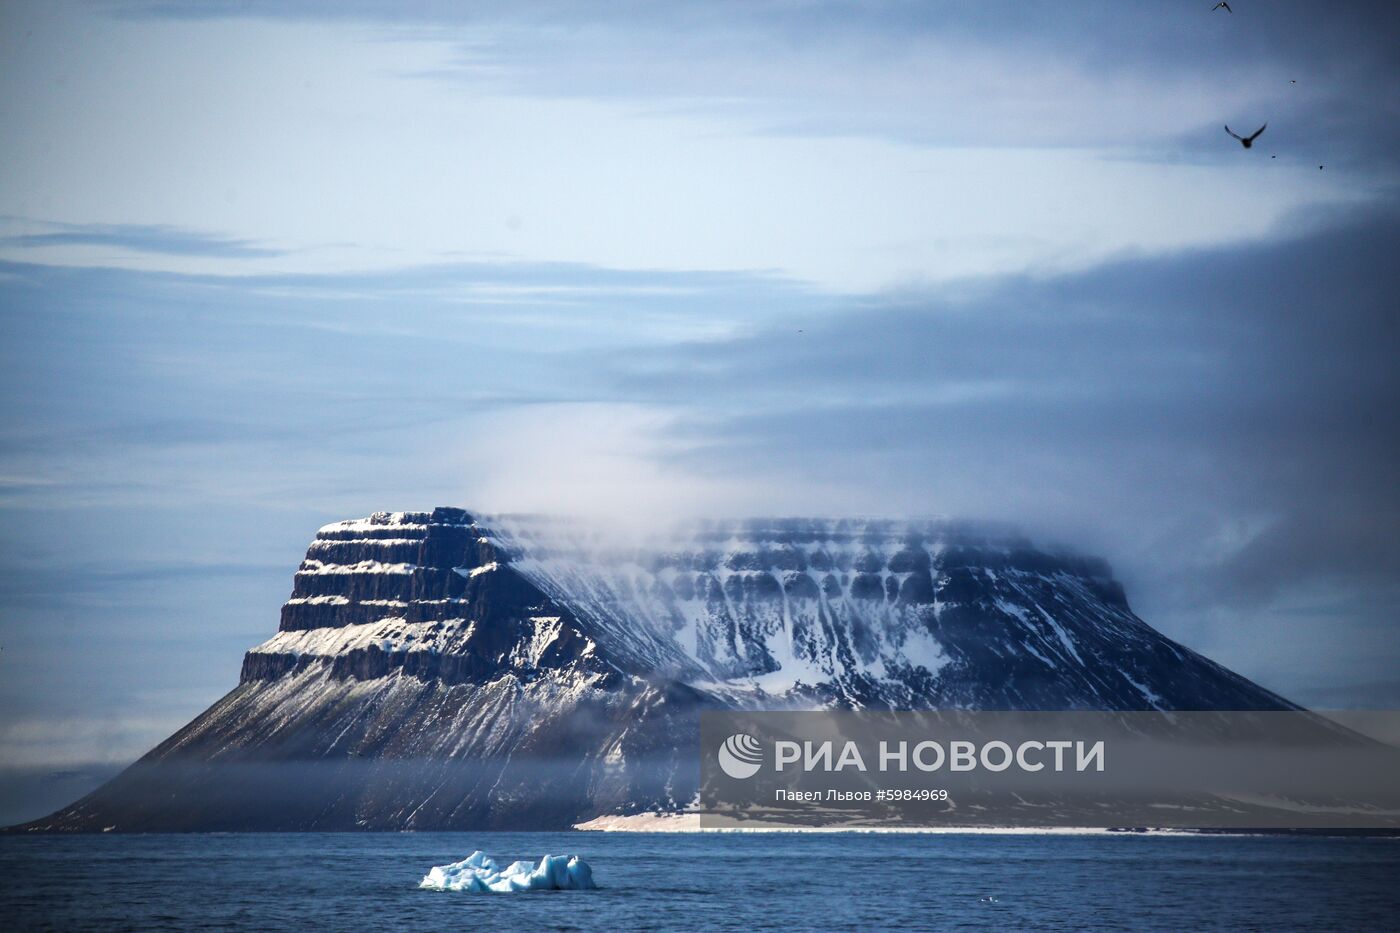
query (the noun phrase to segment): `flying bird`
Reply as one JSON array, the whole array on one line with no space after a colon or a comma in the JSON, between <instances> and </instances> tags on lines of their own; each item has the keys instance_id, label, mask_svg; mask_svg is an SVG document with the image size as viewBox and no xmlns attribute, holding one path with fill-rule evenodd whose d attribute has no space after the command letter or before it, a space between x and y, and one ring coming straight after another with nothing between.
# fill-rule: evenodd
<instances>
[{"instance_id":1,"label":"flying bird","mask_svg":"<svg viewBox=\"0 0 1400 933\"><path fill-rule=\"evenodd\" d=\"M1233 138L1241 142L1242 146L1247 149L1252 147L1254 141L1267 128L1267 123L1262 126L1254 133L1247 137L1242 137L1230 130L1227 124L1224 130Z\"/></svg>"},{"instance_id":2,"label":"flying bird","mask_svg":"<svg viewBox=\"0 0 1400 933\"><path fill-rule=\"evenodd\" d=\"M1226 1L1222 0L1219 2L1212 8L1212 12L1213 11L1223 8L1230 13L1234 12Z\"/></svg>"}]
</instances>

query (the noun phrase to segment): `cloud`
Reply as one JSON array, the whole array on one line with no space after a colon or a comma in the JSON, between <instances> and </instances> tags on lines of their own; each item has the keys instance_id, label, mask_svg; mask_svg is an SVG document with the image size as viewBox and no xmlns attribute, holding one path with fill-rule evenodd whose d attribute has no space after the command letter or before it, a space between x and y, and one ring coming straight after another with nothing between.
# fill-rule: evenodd
<instances>
[{"instance_id":1,"label":"cloud","mask_svg":"<svg viewBox=\"0 0 1400 933\"><path fill-rule=\"evenodd\" d=\"M775 462L871 463L896 456L908 458L900 493L915 497L927 477L956 477L969 496L990 473L1014 485L977 494L970 504L1044 514L1034 503L1047 476L1073 481L1075 496L1063 497L1071 510L1085 512L1094 504L1093 490L1165 504L1169 493L1204 504L1228 495L1235 505L1280 518L1252 539L1252 550L1309 514L1307 539L1334 543L1360 534L1379 546L1400 515L1394 484L1400 433L1391 415L1400 399L1394 302L1400 279L1387 255L1400 229L1396 215L1384 212L1361 221L1300 231L1277 242L1113 262L1084 273L1043 278L1019 276L968 287L871 297L838 314L793 319L734 340L697 342L613 358L622 391L672 404L699 397L707 404L697 423L720 443ZM1395 568L1400 546L1380 546L1370 558Z\"/></svg>"},{"instance_id":2,"label":"cloud","mask_svg":"<svg viewBox=\"0 0 1400 933\"><path fill-rule=\"evenodd\" d=\"M866 135L922 145L1113 147L1139 158L1207 158L1230 149L1217 136L1221 120L1269 120L1276 129L1292 129L1321 161L1345 162L1354 148L1389 164L1394 148L1369 143L1373 132L1388 138L1400 104L1394 44L1400 36L1400 13L1362 0L1321 5L1295 0L1259 6L1231 18L1178 3L1090 2L1066 8L995 0L931 4L909 1L819 4L773 2L694 4L672 3L393 3L374 0L342 4L262 2L194 3L140 1L113 6L125 15L164 18L312 19L362 23L458 41L456 62L425 69L424 74L529 96L628 100L673 112L724 114L747 121L753 131L807 136Z\"/></svg>"},{"instance_id":3,"label":"cloud","mask_svg":"<svg viewBox=\"0 0 1400 933\"><path fill-rule=\"evenodd\" d=\"M277 516L289 562L315 524L377 509L457 504L476 509L664 516L767 513L942 515L1003 521L1111 558L1149 621L1284 691L1335 682L1387 680L1376 665L1399 662L1380 608L1400 570L1400 432L1394 300L1400 286L1387 246L1400 236L1396 214L1382 211L1301 218L1266 242L1117 260L1077 274L1004 276L835 299L768 276L613 271L565 264L477 264L344 276L206 277L9 265L0 289L6 364L0 387L13 402L4 430L5 507L59 554L66 545L45 510L131 509L179 532L196 565L216 554L187 523L196 514ZM152 586L189 594L226 588L217 578L172 574ZM1309 620L1272 648L1262 675L1258 647L1281 617ZM1325 668L1317 663L1326 636L1348 647ZM170 556L131 553L151 567ZM268 563L269 589L285 585Z\"/></svg>"},{"instance_id":4,"label":"cloud","mask_svg":"<svg viewBox=\"0 0 1400 933\"><path fill-rule=\"evenodd\" d=\"M453 457L476 482L465 483L461 495L479 510L496 513L539 513L577 517L615 529L661 527L673 520L704 514L740 503L755 504L743 483L718 481L685 469L680 463L687 442L668 430L676 416L660 406L619 403L578 402L527 406L489 415L475 422L478 431L489 443L464 445Z\"/></svg>"},{"instance_id":5,"label":"cloud","mask_svg":"<svg viewBox=\"0 0 1400 933\"><path fill-rule=\"evenodd\" d=\"M1281 614L1303 612L1310 621L1270 650L1281 678L1351 678L1358 663L1378 679L1400 656L1383 606L1400 572L1400 329L1395 314L1400 276L1389 254L1400 233L1400 215L1387 211L1350 219L1317 219L1274 242L1112 262L1087 272L1044 278L1017 276L954 289L873 296L835 313L792 318L749 335L610 357L619 394L680 410L668 430L686 444L677 466L724 483L759 474L768 488L821 491L791 506L831 514L941 514L1003 520L1107 554L1123 571L1147 619L1248 670L1251 646L1267 641ZM1346 660L1322 670L1333 637L1349 644Z\"/></svg>"},{"instance_id":6,"label":"cloud","mask_svg":"<svg viewBox=\"0 0 1400 933\"><path fill-rule=\"evenodd\" d=\"M264 258L285 255L286 251L259 246L247 240L232 238L165 225L115 224L66 224L42 223L47 232L17 234L0 237L0 245L33 249L67 246L86 246L109 247L137 252L174 256L191 256L229 258ZM7 218L12 223L19 219Z\"/></svg>"},{"instance_id":7,"label":"cloud","mask_svg":"<svg viewBox=\"0 0 1400 933\"><path fill-rule=\"evenodd\" d=\"M1261 237L1281 215L1304 204L1371 201L1395 173L1381 155L1395 95L1370 37L1290 86L1292 47L1233 52L1216 18L1164 7L1130 15L1117 6L1011 15L997 5L948 5L932 16L915 6L855 7L642 5L620 11L563 5L286 7L253 4L151 18L83 16L93 8L19 6L6 33L0 121L7 124L0 210L99 229L34 231L45 250L0 245L11 259L114 264L189 273L338 272L497 257L634 269L775 271L854 294L907 282L1026 270L1082 268L1129 250L1157 251ZM1245 154L1220 128L1233 120L1271 122L1260 148ZM1300 14L1293 28L1331 35L1316 11ZM171 242L171 231L219 231L200 240ZM132 221L119 241L101 223ZM1087 38L1124 50L1090 54Z\"/></svg>"}]
</instances>

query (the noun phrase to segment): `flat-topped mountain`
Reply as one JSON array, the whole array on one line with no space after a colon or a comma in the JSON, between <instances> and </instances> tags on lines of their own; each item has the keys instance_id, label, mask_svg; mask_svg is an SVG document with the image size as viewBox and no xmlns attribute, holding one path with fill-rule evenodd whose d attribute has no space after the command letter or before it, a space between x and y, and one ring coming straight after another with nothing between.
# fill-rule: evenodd
<instances>
[{"instance_id":1,"label":"flat-topped mountain","mask_svg":"<svg viewBox=\"0 0 1400 933\"><path fill-rule=\"evenodd\" d=\"M1037 549L1010 531L942 522L775 520L701 523L622 541L577 522L472 515L458 508L381 514L322 527L296 574L277 634L246 654L239 686L121 775L74 805L24 828L59 831L561 828L608 811L683 807L698 790L697 715L703 708L1290 709L1290 703L1161 635L1135 616L1105 562Z\"/></svg>"}]
</instances>

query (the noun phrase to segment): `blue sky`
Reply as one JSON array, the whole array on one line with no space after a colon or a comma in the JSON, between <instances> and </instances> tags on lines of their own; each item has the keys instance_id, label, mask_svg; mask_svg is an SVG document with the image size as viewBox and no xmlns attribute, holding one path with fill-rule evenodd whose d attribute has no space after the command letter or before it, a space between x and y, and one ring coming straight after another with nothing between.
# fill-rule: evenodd
<instances>
[{"instance_id":1,"label":"blue sky","mask_svg":"<svg viewBox=\"0 0 1400 933\"><path fill-rule=\"evenodd\" d=\"M40 770L129 761L234 685L243 649L271 635L296 562L318 524L377 510L454 505L651 517L752 512L958 516L1001 520L1110 558L1141 615L1164 631L1291 698L1321 706L1394 706L1400 699L1395 610L1400 581L1396 243L1400 92L1395 11L1344 4L1237 3L1231 16L1204 2L1164 4L350 4L8 3L0 13L0 587L0 762ZM1249 152L1223 134L1269 124Z\"/></svg>"}]
</instances>

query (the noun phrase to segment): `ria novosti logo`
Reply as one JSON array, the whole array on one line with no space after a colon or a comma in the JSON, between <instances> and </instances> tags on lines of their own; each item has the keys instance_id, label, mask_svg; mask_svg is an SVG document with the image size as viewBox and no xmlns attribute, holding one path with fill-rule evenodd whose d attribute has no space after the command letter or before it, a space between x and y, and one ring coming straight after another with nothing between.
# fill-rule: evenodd
<instances>
[{"instance_id":1,"label":"ria novosti logo","mask_svg":"<svg viewBox=\"0 0 1400 933\"><path fill-rule=\"evenodd\" d=\"M744 733L736 733L728 737L719 748L717 757L721 770L728 776L735 779L748 779L761 769L763 757L761 743L751 735Z\"/></svg>"}]
</instances>

